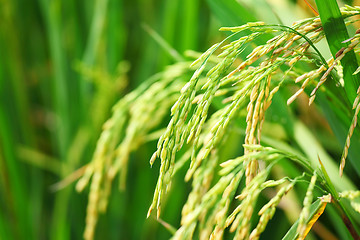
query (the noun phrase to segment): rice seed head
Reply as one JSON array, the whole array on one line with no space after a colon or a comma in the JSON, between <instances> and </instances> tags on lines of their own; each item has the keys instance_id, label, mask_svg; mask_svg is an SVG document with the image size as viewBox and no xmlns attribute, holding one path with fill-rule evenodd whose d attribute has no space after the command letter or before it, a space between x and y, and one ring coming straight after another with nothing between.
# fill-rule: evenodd
<instances>
[{"instance_id":1,"label":"rice seed head","mask_svg":"<svg viewBox=\"0 0 360 240\"><path fill-rule=\"evenodd\" d=\"M358 190L346 190L348 191L344 191L340 193L339 194L340 197L350 199L348 200L353 200L359 197L360 195L360 191Z\"/></svg>"},{"instance_id":2,"label":"rice seed head","mask_svg":"<svg viewBox=\"0 0 360 240\"><path fill-rule=\"evenodd\" d=\"M345 144L342 155L340 163L339 173L341 177L342 176L346 161L346 160L348 153L349 147L350 149L351 138L355 129L357 125L357 121L358 115L360 111L360 102L356 107L354 115L347 135Z\"/></svg>"},{"instance_id":3,"label":"rice seed head","mask_svg":"<svg viewBox=\"0 0 360 240\"><path fill-rule=\"evenodd\" d=\"M312 176L303 202L303 208L300 214L299 220L299 224L297 230L297 231L299 234L298 240L299 239L304 239L306 232L306 221L309 217L311 202L312 204L313 194L313 190L316 182L317 176L316 171L315 171Z\"/></svg>"}]
</instances>

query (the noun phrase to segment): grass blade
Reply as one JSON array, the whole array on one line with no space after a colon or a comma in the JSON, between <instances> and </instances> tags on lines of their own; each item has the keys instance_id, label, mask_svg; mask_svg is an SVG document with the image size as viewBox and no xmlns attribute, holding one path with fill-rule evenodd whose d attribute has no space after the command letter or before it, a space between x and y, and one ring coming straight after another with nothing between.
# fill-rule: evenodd
<instances>
[{"instance_id":1,"label":"grass blade","mask_svg":"<svg viewBox=\"0 0 360 240\"><path fill-rule=\"evenodd\" d=\"M255 16L240 4L238 2L231 0L224 0L220 1L214 0L209 0L207 1L212 11L217 17L221 22L222 25L227 26L239 26L247 23L248 22L254 22L258 21Z\"/></svg>"},{"instance_id":2,"label":"grass blade","mask_svg":"<svg viewBox=\"0 0 360 240\"><path fill-rule=\"evenodd\" d=\"M308 224L314 217L318 212L319 214L322 209L322 211L325 209L323 209L326 205L327 204L320 201L322 200L318 199L311 205L310 210L309 219L307 220ZM299 220L295 222L286 234L282 239L283 240L293 240L297 239L298 235L297 229L299 224Z\"/></svg>"},{"instance_id":3,"label":"grass blade","mask_svg":"<svg viewBox=\"0 0 360 240\"><path fill-rule=\"evenodd\" d=\"M316 0L316 2L326 37L332 55L335 59L337 53L342 47L346 47L349 43L342 43L349 38L349 36L342 16L336 0ZM354 51L350 51L341 61L343 67L344 79L344 85L348 98L351 103L355 100L356 94L357 86L359 86L359 81L353 74L358 67L358 65Z\"/></svg>"},{"instance_id":4,"label":"grass blade","mask_svg":"<svg viewBox=\"0 0 360 240\"><path fill-rule=\"evenodd\" d=\"M26 184L24 170L17 160L14 147L16 143L11 130L13 128L3 107L0 107L0 160L5 162L0 165L6 167L4 172L0 172L2 176L0 177L11 179L7 190L4 195L8 198L9 206L4 206L0 208L2 213L10 211L14 218L14 231L15 238L24 239L33 239L33 232L28 221L29 217L29 206L27 201L28 197Z\"/></svg>"}]
</instances>

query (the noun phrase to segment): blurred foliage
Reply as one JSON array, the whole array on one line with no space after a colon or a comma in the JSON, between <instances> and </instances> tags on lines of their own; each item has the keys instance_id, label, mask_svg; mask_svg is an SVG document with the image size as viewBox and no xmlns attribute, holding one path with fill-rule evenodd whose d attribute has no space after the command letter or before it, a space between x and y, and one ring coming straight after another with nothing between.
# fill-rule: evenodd
<instances>
[{"instance_id":1,"label":"blurred foliage","mask_svg":"<svg viewBox=\"0 0 360 240\"><path fill-rule=\"evenodd\" d=\"M186 169L180 165L174 178L171 192L165 198L163 222L152 217L146 218L158 176L159 162L150 168L149 161L156 147L156 140L164 130L170 118L167 114L184 84L190 79L192 71L186 66L212 45L224 39L227 33L217 31L222 26L238 26L251 21L263 20L269 23L279 23L290 24L295 21L314 14L303 1L275 0L238 1L230 0L133 0L95 0L81 1L41 0L28 2L21 0L0 0L0 195L0 239L82 239L85 230L89 188L80 193L75 190L75 181L85 174L86 168L93 158L97 144L103 130L110 126L105 124L119 108L119 102L130 103L124 107L124 127L135 118L143 117L133 108L143 101L151 102L160 99L166 106L157 119L156 126L149 125L132 139L129 151L123 190L118 183L110 185L107 211L99 215L94 239L169 239L173 234L164 226L168 223L178 229L182 211L192 184L183 182ZM336 122L328 124L323 113L299 100L294 107L288 108L285 101L295 91L289 87L274 97L273 102L277 107L270 108L268 114L268 132L263 140L272 146L280 146L290 151L298 151L313 159L315 154L306 151L313 146L305 145L311 142L320 143L316 151L323 159L339 158L345 140L337 141L330 129ZM243 143L244 131L244 121L238 121L236 131L228 136L229 141L234 143L223 147L221 154L225 160L237 156L242 153L238 146ZM291 214L286 209L274 216L275 231L264 233L264 239L280 239L291 226ZM146 91L159 79L166 79L173 88L170 95L141 98L142 94L155 92ZM326 222L330 222L326 229L335 229L335 235L342 239L349 239L345 227L336 225L339 215L329 210ZM299 169L285 162L272 174L298 176ZM345 115L341 131L346 133L352 116L350 110ZM354 169L348 168L345 173L356 183L359 178ZM295 207L298 211L302 200L293 200ZM298 187L303 196L307 189L305 185ZM305 127L293 119L300 119L308 125ZM243 59L252 50L246 49L242 55ZM320 235L323 230L322 225L315 232ZM346 1L347 4L357 4L357 1ZM256 45L265 39L255 39ZM349 157L355 159L356 155L350 152ZM265 197L261 197L265 203L269 200ZM170 75L178 70L181 74ZM325 57L331 55L324 50ZM316 239L315 234L308 238ZM323 44L319 49L326 49ZM308 1L314 6L314 1Z\"/></svg>"}]
</instances>

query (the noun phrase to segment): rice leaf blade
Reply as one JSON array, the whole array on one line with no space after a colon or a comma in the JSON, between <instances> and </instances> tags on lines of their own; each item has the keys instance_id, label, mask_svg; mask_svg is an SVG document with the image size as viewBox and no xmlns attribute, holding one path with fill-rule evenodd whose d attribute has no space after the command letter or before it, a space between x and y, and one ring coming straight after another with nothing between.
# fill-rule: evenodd
<instances>
[{"instance_id":1,"label":"rice leaf blade","mask_svg":"<svg viewBox=\"0 0 360 240\"><path fill-rule=\"evenodd\" d=\"M335 59L338 52L341 48L345 47L350 43L344 43L342 42L350 38L346 28L345 24L336 0L315 0L316 3L329 47L332 55ZM352 74L358 69L358 65L354 51L349 51L341 61L343 67L344 77L344 85L348 98L351 103L353 102L356 96L356 90L359 85L359 80Z\"/></svg>"}]
</instances>

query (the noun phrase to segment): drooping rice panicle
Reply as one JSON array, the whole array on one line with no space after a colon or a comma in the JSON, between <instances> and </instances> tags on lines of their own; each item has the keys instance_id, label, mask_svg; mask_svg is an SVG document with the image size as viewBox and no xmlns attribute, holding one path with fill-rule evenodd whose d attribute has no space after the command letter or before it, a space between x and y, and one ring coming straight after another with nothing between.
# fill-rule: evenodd
<instances>
[{"instance_id":1,"label":"drooping rice panicle","mask_svg":"<svg viewBox=\"0 0 360 240\"><path fill-rule=\"evenodd\" d=\"M360 86L357 91L357 95L358 94L355 100L354 101L353 108L355 108L355 112L349 129L346 139L345 144L341 158L340 166L339 170L340 176L342 176L346 161L347 156L348 154L348 150L350 146L350 141L354 131L357 125L357 121L358 115L360 111L360 105L359 101L360 97Z\"/></svg>"},{"instance_id":2,"label":"drooping rice panicle","mask_svg":"<svg viewBox=\"0 0 360 240\"><path fill-rule=\"evenodd\" d=\"M299 220L299 224L297 230L298 234L299 232L298 240L301 240L305 238L306 234L307 223L306 222L309 217L310 211L310 206L312 202L313 196L313 190L316 182L317 176L316 170L311 178L310 183L307 190L306 195L303 202L303 208L300 214Z\"/></svg>"},{"instance_id":3,"label":"drooping rice panicle","mask_svg":"<svg viewBox=\"0 0 360 240\"><path fill-rule=\"evenodd\" d=\"M120 100L113 108L113 112L112 116L103 126L103 130L97 144L92 161L86 167L83 175L79 180L76 186L77 191L81 191L88 185L90 185L90 189L86 219L86 225L84 233L84 238L89 240L94 238L95 229L99 213L105 212L108 204L108 198L111 191L113 180L117 174L120 174L119 181L120 188L124 188L127 175L127 166L130 153L140 147L144 140L146 135L161 122L170 107L170 104L178 97L178 93L183 83L182 77L188 70L187 64L180 63L171 67L140 85L136 90L130 93ZM166 87L169 90L165 92L161 91ZM156 117L153 116L156 111Z\"/></svg>"},{"instance_id":4,"label":"drooping rice panicle","mask_svg":"<svg viewBox=\"0 0 360 240\"><path fill-rule=\"evenodd\" d=\"M254 240L259 239L260 235L265 229L267 225L267 223L271 220L275 213L277 205L279 204L281 199L285 195L292 189L296 182L294 180L293 182L281 188L278 192L275 197L274 197L265 205L261 208L259 212L260 218L258 224L254 230L253 229L249 237L250 240Z\"/></svg>"},{"instance_id":5,"label":"drooping rice panicle","mask_svg":"<svg viewBox=\"0 0 360 240\"><path fill-rule=\"evenodd\" d=\"M337 68L337 63L348 50L343 49L335 60L325 61L314 44L323 39L324 35L320 19L316 17L303 20L296 23L291 27L276 25L267 25L263 23L250 23L239 27L221 28L234 33L233 37L244 30L253 32L246 36L242 36L221 47L224 42L215 45L205 53L193 64L199 66L191 79L182 89L178 100L171 109L171 119L165 132L158 141L157 150L151 158L151 164L159 157L161 161L159 177L154 196L148 215L155 209L159 218L163 196L171 186L178 151L183 148L187 149L187 153L191 152L189 168L185 176L185 181L191 181L192 188L182 212L181 225L172 239L194 238L207 239L221 239L227 227L231 232L235 232L235 239L258 238L274 214L276 206L280 200L293 186L293 182L280 190L276 196L260 211L260 219L256 227L251 226L251 217L254 211L254 203L265 186L270 186L284 181L266 181L259 163L265 166L286 157L299 164L309 171L313 171L311 164L302 157L261 146L261 134L266 113L276 92L292 78L297 83L301 83L301 87L288 101L288 105L308 88L315 85L310 101L314 100L316 92L320 88L332 71L338 71L341 77L341 67ZM219 172L216 167L221 147L237 119L246 116L244 155L221 163ZM243 60L239 57L247 45L263 33L274 33L274 37L263 44L258 45ZM312 200L311 196L316 180L316 174L313 175L304 202L304 209L300 218L304 220ZM240 202L237 208L229 214L229 207L233 200L231 196L239 190L241 175L245 175L245 186L237 198ZM316 70L305 73L297 68L302 63L317 64ZM218 53L214 66L209 64L208 60L214 52ZM355 48L357 44L353 43L349 48ZM214 102L220 105L212 109ZM216 181L216 174L220 179ZM300 226L299 231L304 230Z\"/></svg>"}]
</instances>

